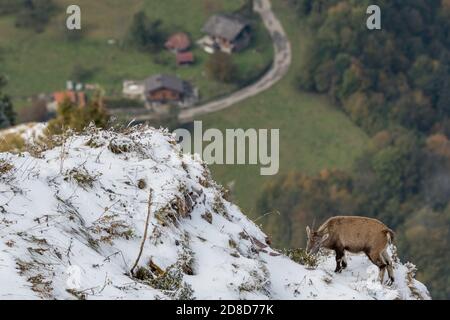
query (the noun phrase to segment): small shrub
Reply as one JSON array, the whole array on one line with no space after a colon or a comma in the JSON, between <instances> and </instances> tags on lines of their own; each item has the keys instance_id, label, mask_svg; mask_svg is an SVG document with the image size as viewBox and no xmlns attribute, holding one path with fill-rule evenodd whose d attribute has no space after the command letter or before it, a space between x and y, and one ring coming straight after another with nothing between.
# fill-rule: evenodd
<instances>
[{"instance_id":1,"label":"small shrub","mask_svg":"<svg viewBox=\"0 0 450 320\"><path fill-rule=\"evenodd\" d=\"M183 281L183 273L176 264L169 267L164 274L160 276L148 281L149 285L158 290L165 291L171 298L179 300L193 300L193 291L190 285Z\"/></svg>"},{"instance_id":2,"label":"small shrub","mask_svg":"<svg viewBox=\"0 0 450 320\"><path fill-rule=\"evenodd\" d=\"M123 238L127 240L131 239L134 235L134 232L126 222L117 218L117 215L105 215L99 219L95 222L91 228L93 233L99 235L98 241L110 244L113 244L113 239Z\"/></svg>"},{"instance_id":3,"label":"small shrub","mask_svg":"<svg viewBox=\"0 0 450 320\"><path fill-rule=\"evenodd\" d=\"M104 142L97 137L93 136L86 142L86 146L88 146L92 148L99 148L103 146L104 146Z\"/></svg>"},{"instance_id":4,"label":"small shrub","mask_svg":"<svg viewBox=\"0 0 450 320\"><path fill-rule=\"evenodd\" d=\"M182 243L182 252L179 258L177 263L180 267L183 273L189 275L194 275L194 254L192 250L190 249L189 244L189 235L185 234L181 243Z\"/></svg>"},{"instance_id":5,"label":"small shrub","mask_svg":"<svg viewBox=\"0 0 450 320\"><path fill-rule=\"evenodd\" d=\"M165 206L159 209L154 213L155 217L159 223L163 226L167 226L171 224L176 224L177 222L176 213L174 209L168 204L165 205Z\"/></svg>"},{"instance_id":6,"label":"small shrub","mask_svg":"<svg viewBox=\"0 0 450 320\"><path fill-rule=\"evenodd\" d=\"M65 179L66 181L70 179L76 181L81 187L85 189L93 187L93 183L96 181L97 177L89 173L86 169L82 168L72 168L66 175Z\"/></svg>"},{"instance_id":7,"label":"small shrub","mask_svg":"<svg viewBox=\"0 0 450 320\"><path fill-rule=\"evenodd\" d=\"M239 285L238 289L240 293L251 292L261 292L267 294L268 290L267 286L268 284L268 279L269 275L266 267L262 266L259 270L263 272L258 272L258 270L252 270L250 273L250 278L245 282L244 282Z\"/></svg>"},{"instance_id":8,"label":"small shrub","mask_svg":"<svg viewBox=\"0 0 450 320\"><path fill-rule=\"evenodd\" d=\"M304 265L310 268L316 268L318 264L318 260L317 256L308 254L305 249L301 248L294 248L290 249L284 249L282 252L292 260L302 265Z\"/></svg>"},{"instance_id":9,"label":"small shrub","mask_svg":"<svg viewBox=\"0 0 450 320\"><path fill-rule=\"evenodd\" d=\"M147 281L153 279L152 273L146 268L141 266L140 268L139 266L134 275L134 277L142 281Z\"/></svg>"},{"instance_id":10,"label":"small shrub","mask_svg":"<svg viewBox=\"0 0 450 320\"><path fill-rule=\"evenodd\" d=\"M46 281L43 275L42 274L38 274L30 277L26 280L32 285L31 289L41 295L42 297L47 298L51 298L51 294L53 290L52 285L52 280Z\"/></svg>"},{"instance_id":11,"label":"small shrub","mask_svg":"<svg viewBox=\"0 0 450 320\"><path fill-rule=\"evenodd\" d=\"M239 234L239 237L240 239L249 240L250 238L246 232L245 231L241 231Z\"/></svg>"},{"instance_id":12,"label":"small shrub","mask_svg":"<svg viewBox=\"0 0 450 320\"><path fill-rule=\"evenodd\" d=\"M215 212L220 215L221 215L228 220L231 221L231 219L227 211L220 195L217 194L214 199L213 208L214 212Z\"/></svg>"},{"instance_id":13,"label":"small shrub","mask_svg":"<svg viewBox=\"0 0 450 320\"><path fill-rule=\"evenodd\" d=\"M86 300L87 296L87 294L83 292L78 291L73 289L66 289L66 293L67 292L71 294L77 298L79 300Z\"/></svg>"},{"instance_id":14,"label":"small shrub","mask_svg":"<svg viewBox=\"0 0 450 320\"><path fill-rule=\"evenodd\" d=\"M229 242L229 246L234 249L237 248L237 244L234 240L230 238L228 244Z\"/></svg>"},{"instance_id":15,"label":"small shrub","mask_svg":"<svg viewBox=\"0 0 450 320\"><path fill-rule=\"evenodd\" d=\"M182 194L182 196L177 196L170 202L172 209L174 209L180 217L185 218L189 216L193 210L194 206L194 204L188 192L185 188L184 186L180 186L180 190L179 190Z\"/></svg>"},{"instance_id":16,"label":"small shrub","mask_svg":"<svg viewBox=\"0 0 450 320\"><path fill-rule=\"evenodd\" d=\"M147 184L145 180L146 179L140 179L139 178L138 183L137 185L140 190L141 188L141 190L146 188Z\"/></svg>"},{"instance_id":17,"label":"small shrub","mask_svg":"<svg viewBox=\"0 0 450 320\"><path fill-rule=\"evenodd\" d=\"M115 139L111 140L108 146L108 148L112 153L116 154L120 154L130 152L132 149L132 143L130 140L118 139Z\"/></svg>"},{"instance_id":18,"label":"small shrub","mask_svg":"<svg viewBox=\"0 0 450 320\"><path fill-rule=\"evenodd\" d=\"M207 211L205 213L200 216L210 224L212 224L212 220L213 218L211 212Z\"/></svg>"},{"instance_id":19,"label":"small shrub","mask_svg":"<svg viewBox=\"0 0 450 320\"><path fill-rule=\"evenodd\" d=\"M14 167L12 164L3 159L1 159L0 162L0 177L10 172Z\"/></svg>"},{"instance_id":20,"label":"small shrub","mask_svg":"<svg viewBox=\"0 0 450 320\"><path fill-rule=\"evenodd\" d=\"M232 198L232 194L230 190L222 186L221 185L219 189L221 194L224 200L225 199L227 201L231 202Z\"/></svg>"}]
</instances>

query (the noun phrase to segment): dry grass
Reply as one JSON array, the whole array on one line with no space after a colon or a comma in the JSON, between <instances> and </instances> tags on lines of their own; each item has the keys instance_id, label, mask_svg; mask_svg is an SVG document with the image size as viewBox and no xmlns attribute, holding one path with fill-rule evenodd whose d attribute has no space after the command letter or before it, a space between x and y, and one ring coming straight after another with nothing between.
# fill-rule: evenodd
<instances>
[{"instance_id":1,"label":"dry grass","mask_svg":"<svg viewBox=\"0 0 450 320\"><path fill-rule=\"evenodd\" d=\"M212 216L211 212L207 211L205 213L201 215L202 218L210 224L212 224L213 217Z\"/></svg>"},{"instance_id":2,"label":"dry grass","mask_svg":"<svg viewBox=\"0 0 450 320\"><path fill-rule=\"evenodd\" d=\"M131 239L134 235L134 233L130 226L126 224L124 220L118 220L116 215L104 215L99 219L95 222L91 228L93 233L98 235L99 237L98 241L110 244L113 244L114 239L123 238L127 240Z\"/></svg>"},{"instance_id":3,"label":"dry grass","mask_svg":"<svg viewBox=\"0 0 450 320\"><path fill-rule=\"evenodd\" d=\"M84 168L74 168L67 172L65 176L65 181L70 180L74 181L84 189L92 188L97 178L98 177L90 173Z\"/></svg>"},{"instance_id":4,"label":"dry grass","mask_svg":"<svg viewBox=\"0 0 450 320\"><path fill-rule=\"evenodd\" d=\"M14 165L10 163L3 159L1 159L0 162L0 177L1 177L5 175L11 171L14 167Z\"/></svg>"},{"instance_id":5,"label":"dry grass","mask_svg":"<svg viewBox=\"0 0 450 320\"><path fill-rule=\"evenodd\" d=\"M283 250L283 254L284 254L294 261L309 268L315 269L317 266L319 261L318 260L317 256L308 254L305 249L301 248L292 248L290 249L285 249Z\"/></svg>"},{"instance_id":6,"label":"dry grass","mask_svg":"<svg viewBox=\"0 0 450 320\"><path fill-rule=\"evenodd\" d=\"M0 152L10 152L14 153L16 152L20 152L24 150L26 146L26 144L24 140L20 134L14 133L9 133L5 134L2 134L0 138Z\"/></svg>"}]
</instances>

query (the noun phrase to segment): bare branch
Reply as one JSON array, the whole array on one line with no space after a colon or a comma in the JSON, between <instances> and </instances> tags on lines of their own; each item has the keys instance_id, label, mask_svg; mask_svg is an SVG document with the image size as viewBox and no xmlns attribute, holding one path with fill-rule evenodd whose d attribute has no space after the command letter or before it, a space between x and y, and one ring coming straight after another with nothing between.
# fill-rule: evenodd
<instances>
[{"instance_id":1,"label":"bare branch","mask_svg":"<svg viewBox=\"0 0 450 320\"><path fill-rule=\"evenodd\" d=\"M141 243L139 253L137 258L133 266L130 271L131 275L135 274L134 273L134 270L138 264L143 251L144 245L147 238L148 227L150 218L151 211L152 197L152 190L151 188L149 192L148 205L148 209L146 221L143 238Z\"/></svg>"}]
</instances>

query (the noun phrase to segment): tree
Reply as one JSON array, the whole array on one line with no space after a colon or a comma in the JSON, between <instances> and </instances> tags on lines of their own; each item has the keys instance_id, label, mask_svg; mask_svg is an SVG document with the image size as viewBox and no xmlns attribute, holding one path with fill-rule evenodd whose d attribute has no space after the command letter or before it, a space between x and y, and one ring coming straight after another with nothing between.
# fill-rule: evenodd
<instances>
[{"instance_id":1,"label":"tree","mask_svg":"<svg viewBox=\"0 0 450 320\"><path fill-rule=\"evenodd\" d=\"M215 80L226 83L230 83L237 80L236 73L237 69L234 63L233 63L231 55L221 52L216 52L210 56L207 62L206 66L206 70L209 77Z\"/></svg>"},{"instance_id":2,"label":"tree","mask_svg":"<svg viewBox=\"0 0 450 320\"><path fill-rule=\"evenodd\" d=\"M438 299L448 299L450 295L450 277L447 276L450 272L450 255L448 250L450 243L450 213L448 209L443 212L437 212L427 208L423 208L411 215L411 217L399 231L399 252L406 256L405 259L411 259L419 268L418 278L425 283L430 290L433 298Z\"/></svg>"},{"instance_id":3,"label":"tree","mask_svg":"<svg viewBox=\"0 0 450 320\"><path fill-rule=\"evenodd\" d=\"M446 116L450 116L450 81L449 79L450 75L448 75L443 81L441 89L439 93L439 99L438 97L436 108L438 112L441 117Z\"/></svg>"},{"instance_id":4,"label":"tree","mask_svg":"<svg viewBox=\"0 0 450 320\"><path fill-rule=\"evenodd\" d=\"M15 121L16 115L13 108L13 105L9 96L3 93L2 92L3 87L5 86L7 82L5 77L0 75L0 129L3 129L14 125Z\"/></svg>"},{"instance_id":5,"label":"tree","mask_svg":"<svg viewBox=\"0 0 450 320\"><path fill-rule=\"evenodd\" d=\"M39 33L44 31L45 26L47 25L50 20L51 16L56 12L56 6L52 0L22 0L22 7L18 13L17 13L15 25L19 28L29 28L34 30Z\"/></svg>"},{"instance_id":6,"label":"tree","mask_svg":"<svg viewBox=\"0 0 450 320\"><path fill-rule=\"evenodd\" d=\"M314 77L315 85L317 92L322 93L328 92L330 90L333 80L335 73L335 67L333 61L327 61L318 67L316 73Z\"/></svg>"},{"instance_id":7,"label":"tree","mask_svg":"<svg viewBox=\"0 0 450 320\"><path fill-rule=\"evenodd\" d=\"M0 16L2 15L6 15L16 13L19 11L20 11L22 5L21 1L13 0L0 0Z\"/></svg>"},{"instance_id":8,"label":"tree","mask_svg":"<svg viewBox=\"0 0 450 320\"><path fill-rule=\"evenodd\" d=\"M142 11L140 11L134 15L133 20L129 32L129 41L140 50L145 51L156 52L162 49L165 35L161 28L162 23L159 19L152 22L149 17Z\"/></svg>"}]
</instances>

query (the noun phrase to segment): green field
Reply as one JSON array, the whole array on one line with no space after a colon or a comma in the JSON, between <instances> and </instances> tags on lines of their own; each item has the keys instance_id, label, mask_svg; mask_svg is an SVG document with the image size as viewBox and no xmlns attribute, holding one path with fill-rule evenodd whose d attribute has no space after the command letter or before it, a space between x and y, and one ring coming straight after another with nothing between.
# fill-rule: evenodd
<instances>
[{"instance_id":1,"label":"green field","mask_svg":"<svg viewBox=\"0 0 450 320\"><path fill-rule=\"evenodd\" d=\"M9 83L5 91L12 96L17 109L25 107L29 96L40 93L48 93L58 90L64 89L66 81L71 78L75 66L82 66L93 73L88 83L98 83L107 90L108 94L120 94L123 79L142 79L156 73L165 73L176 74L185 79L193 82L200 90L201 99L208 100L215 96L226 94L237 89L236 85L227 85L206 79L204 63L209 56L194 45L196 64L190 67L176 67L174 54L164 51L158 55L159 64L155 62L155 55L140 52L123 44L133 15L140 10L144 10L151 19L161 19L166 33L182 31L190 34L193 42L201 37L200 29L208 17L215 12L227 12L239 9L245 1L241 0L218 1L214 0L172 0L168 1L152 0L106 0L102 1L80 0L76 3L81 7L83 36L79 41L67 40L65 27L66 7L73 2L66 0L53 0L58 6L58 14L53 17L43 33L36 34L33 30L19 29L14 26L14 16L0 16L0 72L8 75ZM253 77L270 64L273 52L269 36L260 22L256 27L254 41L249 49L233 56L235 62L246 76ZM115 45L108 44L109 39L115 39Z\"/></svg>"},{"instance_id":2,"label":"green field","mask_svg":"<svg viewBox=\"0 0 450 320\"><path fill-rule=\"evenodd\" d=\"M363 151L368 139L365 133L351 122L349 118L329 102L326 97L301 92L294 86L307 48L308 35L298 21L295 12L291 12L284 1L272 1L276 13L289 36L293 51L293 63L288 75L272 88L263 93L216 114L207 115L202 118L204 129L216 127L222 130L226 128L280 128L280 174L294 170L314 174L324 168L349 168L355 158ZM213 177L226 186L231 180L235 182L233 193L234 199L248 215L254 218L264 213L255 212L255 204L263 184L276 176L264 177L259 175L259 166L231 165L212 165Z\"/></svg>"}]
</instances>

